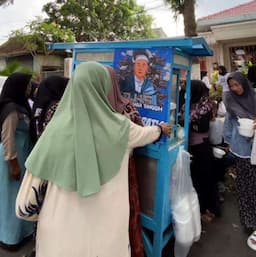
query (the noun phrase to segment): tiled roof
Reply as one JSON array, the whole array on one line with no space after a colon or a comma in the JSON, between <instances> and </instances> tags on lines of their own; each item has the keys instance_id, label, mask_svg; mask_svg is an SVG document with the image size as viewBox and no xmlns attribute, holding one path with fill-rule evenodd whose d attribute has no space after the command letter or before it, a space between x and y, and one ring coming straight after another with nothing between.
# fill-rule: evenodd
<instances>
[{"instance_id":1,"label":"tiled roof","mask_svg":"<svg viewBox=\"0 0 256 257\"><path fill-rule=\"evenodd\" d=\"M255 14L256 12L256 0L254 0L247 3L239 5L229 9L213 14L202 18L198 19L198 21L203 21L210 20L221 19L229 17L235 17L244 15L249 14Z\"/></svg>"},{"instance_id":2,"label":"tiled roof","mask_svg":"<svg viewBox=\"0 0 256 257\"><path fill-rule=\"evenodd\" d=\"M10 38L9 40L0 46L0 57L6 57L17 56L27 54L29 54L29 51L25 48L23 44L18 41L14 38Z\"/></svg>"},{"instance_id":3,"label":"tiled roof","mask_svg":"<svg viewBox=\"0 0 256 257\"><path fill-rule=\"evenodd\" d=\"M11 38L6 42L4 44L0 45L0 58L14 57L19 56L27 55L31 55L30 51L24 46L24 44L19 41L14 37L12 38ZM56 55L65 56L66 54L64 50L54 50L54 51L49 53L50 55L52 54ZM39 50L37 53L41 53L43 52Z\"/></svg>"}]
</instances>

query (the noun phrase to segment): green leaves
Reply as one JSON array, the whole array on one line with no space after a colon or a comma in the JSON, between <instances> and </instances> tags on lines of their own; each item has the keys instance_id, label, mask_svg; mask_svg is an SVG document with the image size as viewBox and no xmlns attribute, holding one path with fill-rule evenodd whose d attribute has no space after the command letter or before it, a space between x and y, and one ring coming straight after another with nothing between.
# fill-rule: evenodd
<instances>
[{"instance_id":1,"label":"green leaves","mask_svg":"<svg viewBox=\"0 0 256 257\"><path fill-rule=\"evenodd\" d=\"M20 45L23 45L23 48L29 50L32 55L36 55L37 52L41 52L47 55L48 51L47 43L56 42L74 42L75 38L73 32L69 29L60 28L60 26L52 22L51 23L47 23L43 21L38 18L37 20L33 21L24 28L19 30L13 31L10 36L10 38L14 38Z\"/></svg>"},{"instance_id":2,"label":"green leaves","mask_svg":"<svg viewBox=\"0 0 256 257\"><path fill-rule=\"evenodd\" d=\"M34 56L38 53L49 54L47 43L57 42L92 41L117 40L127 40L153 38L154 34L151 27L153 20L151 16L147 15L144 7L138 6L135 0L58 0L45 4L42 10L47 13L48 18L42 19L38 17L24 28L12 32L9 39L14 38L22 47L30 52ZM0 0L0 4L7 1Z\"/></svg>"},{"instance_id":3,"label":"green leaves","mask_svg":"<svg viewBox=\"0 0 256 257\"><path fill-rule=\"evenodd\" d=\"M134 39L149 38L154 36L151 28L152 22L151 16L147 15L143 7L138 6L134 0L71 0L61 1L57 1L46 4L43 9L49 17L46 21L50 22L54 22L60 26L60 28L70 28L74 33L77 41L91 41L112 40L117 39L121 40Z\"/></svg>"}]
</instances>

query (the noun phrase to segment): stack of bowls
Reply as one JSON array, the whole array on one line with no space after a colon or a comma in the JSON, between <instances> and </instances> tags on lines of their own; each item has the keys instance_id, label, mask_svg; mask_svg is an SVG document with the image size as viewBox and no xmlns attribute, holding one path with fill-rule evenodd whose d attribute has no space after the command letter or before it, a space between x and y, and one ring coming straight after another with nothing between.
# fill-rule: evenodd
<instances>
[{"instance_id":1,"label":"stack of bowls","mask_svg":"<svg viewBox=\"0 0 256 257\"><path fill-rule=\"evenodd\" d=\"M240 118L238 119L239 125L238 130L240 135L247 137L252 137L254 134L254 120L246 118Z\"/></svg>"}]
</instances>

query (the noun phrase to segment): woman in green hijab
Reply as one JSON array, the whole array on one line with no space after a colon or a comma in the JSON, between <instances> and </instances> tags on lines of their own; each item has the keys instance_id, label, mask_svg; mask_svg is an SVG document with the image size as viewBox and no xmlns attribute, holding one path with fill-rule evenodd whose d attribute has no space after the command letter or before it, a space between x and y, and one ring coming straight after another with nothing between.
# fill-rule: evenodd
<instances>
[{"instance_id":1,"label":"woman in green hijab","mask_svg":"<svg viewBox=\"0 0 256 257\"><path fill-rule=\"evenodd\" d=\"M149 127L141 127L133 123L123 116L115 112L108 101L107 96L112 87L110 75L104 66L95 62L89 62L78 65L60 103L52 119L46 128L27 160L26 165L27 171L18 195L16 203L16 214L24 219L31 220L38 219L37 242L37 257L50 257L54 256L69 257L90 257L94 256L107 257L130 257L128 230L129 214L128 181L128 165L129 153L133 148L151 143L158 139L161 134L170 135L171 126L166 124ZM44 190L46 190L44 201L39 197ZM47 190L44 184L47 180Z\"/></svg>"}]
</instances>

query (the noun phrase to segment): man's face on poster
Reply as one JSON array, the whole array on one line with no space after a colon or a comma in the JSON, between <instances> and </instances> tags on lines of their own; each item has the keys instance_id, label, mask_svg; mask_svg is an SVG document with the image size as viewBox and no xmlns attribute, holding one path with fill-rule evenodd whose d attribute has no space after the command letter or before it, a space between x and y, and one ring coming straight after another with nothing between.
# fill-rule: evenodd
<instances>
[{"instance_id":1,"label":"man's face on poster","mask_svg":"<svg viewBox=\"0 0 256 257\"><path fill-rule=\"evenodd\" d=\"M136 60L134 64L134 73L136 77L140 80L144 80L148 72L148 62L146 60L140 59L138 60Z\"/></svg>"}]
</instances>

